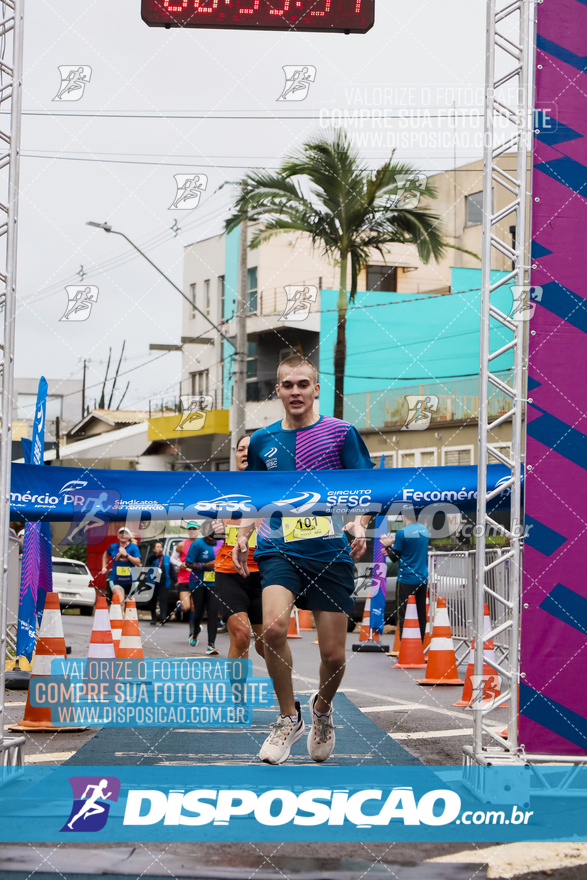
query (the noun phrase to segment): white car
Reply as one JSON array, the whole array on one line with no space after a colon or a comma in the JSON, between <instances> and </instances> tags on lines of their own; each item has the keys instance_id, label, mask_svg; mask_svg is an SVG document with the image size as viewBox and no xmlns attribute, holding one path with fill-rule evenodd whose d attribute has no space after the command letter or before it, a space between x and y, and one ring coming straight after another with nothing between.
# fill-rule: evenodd
<instances>
[{"instance_id":1,"label":"white car","mask_svg":"<svg viewBox=\"0 0 587 880\"><path fill-rule=\"evenodd\" d=\"M61 608L79 608L82 615L91 616L96 602L96 590L93 584L92 576L87 566L84 562L61 557L52 557L53 589L59 596Z\"/></svg>"}]
</instances>

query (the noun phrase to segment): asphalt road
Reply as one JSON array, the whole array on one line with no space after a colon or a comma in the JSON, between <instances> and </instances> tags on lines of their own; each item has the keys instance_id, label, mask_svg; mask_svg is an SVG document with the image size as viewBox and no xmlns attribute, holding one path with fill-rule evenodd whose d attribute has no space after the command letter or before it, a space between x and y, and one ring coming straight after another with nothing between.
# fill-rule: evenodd
<instances>
[{"instance_id":1,"label":"asphalt road","mask_svg":"<svg viewBox=\"0 0 587 880\"><path fill-rule=\"evenodd\" d=\"M462 747L471 741L472 720L468 711L451 706L461 695L461 686L422 687L416 684L416 679L422 677L423 671L392 669L395 660L382 654L352 652L352 646L357 640L357 634L348 634L347 639L347 665L342 692L386 734L425 764L462 764ZM195 649L189 645L187 624L174 621L164 626L150 627L148 619L140 619L140 625L144 651L146 657L173 657L204 656L206 645L205 636ZM66 760L97 731L91 729L78 733L27 734L26 759L28 763L45 764L58 764ZM294 664L294 683L297 695L303 703L315 689L318 681L319 653L314 632L304 632L301 639L290 640ZM71 657L86 657L93 619L67 613L62 616L67 644L72 648ZM27 692L8 690L7 695L7 723L14 723L22 717ZM221 656L227 656L229 635L219 634L216 644ZM252 656L255 675L266 675L266 667L254 651ZM393 643L392 635L384 638L384 642ZM336 723L344 723L344 718L338 718ZM462 679L465 670L460 669Z\"/></svg>"}]
</instances>

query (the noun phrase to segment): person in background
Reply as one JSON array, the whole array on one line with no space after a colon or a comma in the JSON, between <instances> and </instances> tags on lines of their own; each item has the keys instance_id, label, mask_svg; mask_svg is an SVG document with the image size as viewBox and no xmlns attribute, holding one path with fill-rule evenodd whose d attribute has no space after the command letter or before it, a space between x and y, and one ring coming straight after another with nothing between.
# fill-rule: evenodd
<instances>
[{"instance_id":1,"label":"person in background","mask_svg":"<svg viewBox=\"0 0 587 880\"><path fill-rule=\"evenodd\" d=\"M141 559L140 552L136 544L131 543L132 535L128 528L121 527L118 532L118 543L111 544L103 554L101 574L106 574L108 570L108 558L112 559L112 567L110 575L110 583L112 594L116 592L119 596L123 610L126 597L129 593L133 584L132 573L132 567L141 565Z\"/></svg>"},{"instance_id":2,"label":"person in background","mask_svg":"<svg viewBox=\"0 0 587 880\"><path fill-rule=\"evenodd\" d=\"M239 528L242 521L224 520L226 529L225 542L218 552L215 563L216 589L220 613L226 622L230 640L228 658L248 658L252 629L255 636L255 648L260 655L264 656L264 647L262 639L263 624L262 593L261 581L258 567L254 560L254 538L249 550L247 566L250 573L247 578L236 572L232 558L232 552L237 540ZM250 442L249 435L242 435L237 442L236 459L237 471L243 471L247 465L247 454Z\"/></svg>"},{"instance_id":3,"label":"person in background","mask_svg":"<svg viewBox=\"0 0 587 880\"><path fill-rule=\"evenodd\" d=\"M194 647L198 644L198 637L201 630L201 624L205 607L207 612L208 645L205 653L211 655L219 654L215 645L218 623L218 604L215 588L214 566L217 549L217 535L225 530L222 521L207 521L203 522L201 530L203 537L194 541L190 547L185 562L187 568L191 570L189 585L190 590L191 610L189 619L190 625L190 645Z\"/></svg>"},{"instance_id":4,"label":"person in background","mask_svg":"<svg viewBox=\"0 0 587 880\"><path fill-rule=\"evenodd\" d=\"M428 555L429 533L425 525L417 523L413 507L405 504L401 512L404 527L395 533L381 538L381 542L389 558L393 561L399 561L396 598L397 606L397 618L400 629L400 638L402 635L407 603L411 595L415 596L422 640L424 638L426 625L426 596L428 584Z\"/></svg>"},{"instance_id":5,"label":"person in background","mask_svg":"<svg viewBox=\"0 0 587 880\"><path fill-rule=\"evenodd\" d=\"M147 566L157 566L161 571L160 579L155 585L155 589L150 603L151 617L151 626L156 625L157 621L156 611L157 601L159 602L160 616L160 621L161 625L165 624L168 620L167 597L167 591L177 583L177 575L168 555L164 553L164 547L161 542L157 542L154 546L154 550L147 559Z\"/></svg>"},{"instance_id":6,"label":"person in background","mask_svg":"<svg viewBox=\"0 0 587 880\"><path fill-rule=\"evenodd\" d=\"M187 523L188 537L176 545L171 557L171 561L177 572L177 582L179 589L179 600L176 606L176 611L189 611L191 607L191 603L189 583L191 573L185 564L186 558L190 548L194 541L201 537L199 523L191 521Z\"/></svg>"}]
</instances>

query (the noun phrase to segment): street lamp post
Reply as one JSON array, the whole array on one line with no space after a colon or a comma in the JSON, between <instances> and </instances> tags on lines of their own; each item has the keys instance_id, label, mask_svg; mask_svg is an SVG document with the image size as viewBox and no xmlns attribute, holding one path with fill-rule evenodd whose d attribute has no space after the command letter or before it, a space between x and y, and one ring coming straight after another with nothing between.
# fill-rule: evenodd
<instances>
[{"instance_id":1,"label":"street lamp post","mask_svg":"<svg viewBox=\"0 0 587 880\"><path fill-rule=\"evenodd\" d=\"M246 217L241 222L239 232L239 269L238 273L236 311L235 319L236 325L236 342L234 358L232 401L229 418L231 439L230 452L230 470L236 470L236 450L238 438L246 431L246 384L247 338L246 320L248 304L248 223ZM238 185L243 187L242 181L225 181L214 191L217 192L226 185Z\"/></svg>"},{"instance_id":2,"label":"street lamp post","mask_svg":"<svg viewBox=\"0 0 587 880\"><path fill-rule=\"evenodd\" d=\"M246 320L247 298L247 225L246 220L241 223L239 265L239 280L237 298L237 340L236 344L201 310L184 293L140 248L123 233L114 229L106 222L87 221L87 225L102 229L106 232L122 236L189 304L191 308L199 313L216 331L223 341L227 341L235 350L235 364L233 390L233 399L229 416L231 434L230 453L230 468L236 471L236 446L238 438L244 431L246 420Z\"/></svg>"},{"instance_id":3,"label":"street lamp post","mask_svg":"<svg viewBox=\"0 0 587 880\"><path fill-rule=\"evenodd\" d=\"M240 225L239 248L239 273L237 293L235 363L233 389L233 400L230 414L231 418L231 469L236 470L236 450L238 438L246 431L246 375L247 353L247 336L246 319L248 303L248 223L245 218Z\"/></svg>"},{"instance_id":4,"label":"street lamp post","mask_svg":"<svg viewBox=\"0 0 587 880\"><path fill-rule=\"evenodd\" d=\"M122 232L114 230L107 222L101 223L93 221L87 221L86 225L102 229L106 232L121 236L154 268L190 305L191 308L199 313L217 332L220 336L234 346L234 344L211 319L190 300L184 293L153 261L132 241Z\"/></svg>"}]
</instances>

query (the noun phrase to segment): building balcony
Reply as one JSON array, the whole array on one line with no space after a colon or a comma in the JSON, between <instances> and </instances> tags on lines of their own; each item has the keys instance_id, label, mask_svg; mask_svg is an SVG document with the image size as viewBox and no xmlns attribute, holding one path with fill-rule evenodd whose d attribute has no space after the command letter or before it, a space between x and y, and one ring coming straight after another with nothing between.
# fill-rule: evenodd
<instances>
[{"instance_id":1,"label":"building balcony","mask_svg":"<svg viewBox=\"0 0 587 880\"><path fill-rule=\"evenodd\" d=\"M379 390L373 390L345 395L344 418L359 429L405 429L409 423L409 430L419 430L415 426L419 420L423 427L438 425L449 422L477 420L479 409L479 381L477 377L426 383ZM490 422L511 410L511 397L490 385L488 413ZM495 373L505 384L512 385L512 374L508 371Z\"/></svg>"}]
</instances>

